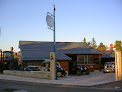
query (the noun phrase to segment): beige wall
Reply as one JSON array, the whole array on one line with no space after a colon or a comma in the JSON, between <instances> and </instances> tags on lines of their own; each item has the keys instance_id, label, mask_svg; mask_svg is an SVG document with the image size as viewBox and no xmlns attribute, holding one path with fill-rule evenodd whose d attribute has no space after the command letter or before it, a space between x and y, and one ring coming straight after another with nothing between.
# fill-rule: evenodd
<instances>
[{"instance_id":1,"label":"beige wall","mask_svg":"<svg viewBox=\"0 0 122 92\"><path fill-rule=\"evenodd\" d=\"M12 75L26 77L30 77L44 79L50 79L50 72L46 72L36 71L18 71L12 70L14 71L10 70L5 70L4 69L3 74Z\"/></svg>"},{"instance_id":2,"label":"beige wall","mask_svg":"<svg viewBox=\"0 0 122 92\"><path fill-rule=\"evenodd\" d=\"M115 80L118 81L122 80L122 57L121 59L122 55L121 57L121 51L115 51Z\"/></svg>"}]
</instances>

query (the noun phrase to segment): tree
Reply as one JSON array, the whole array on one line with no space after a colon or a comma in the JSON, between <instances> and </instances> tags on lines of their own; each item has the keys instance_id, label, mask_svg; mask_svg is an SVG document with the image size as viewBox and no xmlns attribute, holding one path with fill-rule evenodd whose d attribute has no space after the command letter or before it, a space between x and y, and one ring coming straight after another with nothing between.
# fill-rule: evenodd
<instances>
[{"instance_id":1,"label":"tree","mask_svg":"<svg viewBox=\"0 0 122 92\"><path fill-rule=\"evenodd\" d=\"M97 46L95 39L96 38L92 38L91 46L94 48L98 47Z\"/></svg>"},{"instance_id":2,"label":"tree","mask_svg":"<svg viewBox=\"0 0 122 92\"><path fill-rule=\"evenodd\" d=\"M87 44L85 36L83 42L83 43Z\"/></svg>"},{"instance_id":3,"label":"tree","mask_svg":"<svg viewBox=\"0 0 122 92\"><path fill-rule=\"evenodd\" d=\"M105 44L106 50L110 50L110 48L106 45Z\"/></svg>"},{"instance_id":4,"label":"tree","mask_svg":"<svg viewBox=\"0 0 122 92\"><path fill-rule=\"evenodd\" d=\"M114 48L118 51L122 51L122 42L117 40L116 41L114 45Z\"/></svg>"},{"instance_id":5,"label":"tree","mask_svg":"<svg viewBox=\"0 0 122 92\"><path fill-rule=\"evenodd\" d=\"M97 49L101 51L106 51L106 46L101 42L98 47Z\"/></svg>"},{"instance_id":6,"label":"tree","mask_svg":"<svg viewBox=\"0 0 122 92\"><path fill-rule=\"evenodd\" d=\"M89 44L87 45L91 46L91 42L90 41L86 43Z\"/></svg>"}]
</instances>

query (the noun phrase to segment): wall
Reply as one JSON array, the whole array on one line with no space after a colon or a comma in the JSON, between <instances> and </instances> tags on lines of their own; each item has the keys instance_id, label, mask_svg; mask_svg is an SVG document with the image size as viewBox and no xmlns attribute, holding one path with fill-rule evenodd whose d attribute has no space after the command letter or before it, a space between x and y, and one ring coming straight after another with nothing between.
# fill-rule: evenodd
<instances>
[{"instance_id":1,"label":"wall","mask_svg":"<svg viewBox=\"0 0 122 92\"><path fill-rule=\"evenodd\" d=\"M23 60L23 63L24 61L27 65L28 66L32 64L32 65L37 66L35 65L40 66L41 66L41 65L43 61L39 60Z\"/></svg>"},{"instance_id":2,"label":"wall","mask_svg":"<svg viewBox=\"0 0 122 92\"><path fill-rule=\"evenodd\" d=\"M23 71L9 70L5 70L4 69L3 74L7 74L12 75L26 77L30 77L44 79L50 79L50 72L46 72L36 71Z\"/></svg>"},{"instance_id":3,"label":"wall","mask_svg":"<svg viewBox=\"0 0 122 92\"><path fill-rule=\"evenodd\" d=\"M58 60L59 64L63 67L65 71L69 71L69 61L65 60Z\"/></svg>"},{"instance_id":4,"label":"wall","mask_svg":"<svg viewBox=\"0 0 122 92\"><path fill-rule=\"evenodd\" d=\"M35 61L34 60L33 65L36 65L41 66L42 62L43 61Z\"/></svg>"},{"instance_id":5,"label":"wall","mask_svg":"<svg viewBox=\"0 0 122 92\"><path fill-rule=\"evenodd\" d=\"M100 70L101 69L100 64L101 66L101 57L100 56L102 55L94 55L94 70Z\"/></svg>"}]
</instances>

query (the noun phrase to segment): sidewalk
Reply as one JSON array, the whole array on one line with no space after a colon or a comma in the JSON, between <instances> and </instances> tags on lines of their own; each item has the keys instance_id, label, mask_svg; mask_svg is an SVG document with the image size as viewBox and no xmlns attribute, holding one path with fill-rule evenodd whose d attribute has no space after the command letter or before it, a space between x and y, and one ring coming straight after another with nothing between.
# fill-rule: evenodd
<instances>
[{"instance_id":1,"label":"sidewalk","mask_svg":"<svg viewBox=\"0 0 122 92\"><path fill-rule=\"evenodd\" d=\"M19 81L30 82L34 83L49 84L58 84L63 85L78 86L91 86L107 83L114 82L115 80L115 74L113 73L109 73L95 72L91 72L91 74L89 75L83 75L79 76L75 75L71 76L61 77L56 80L39 79L35 78L30 78L17 76L9 75L0 74L0 79L9 80Z\"/></svg>"}]
</instances>

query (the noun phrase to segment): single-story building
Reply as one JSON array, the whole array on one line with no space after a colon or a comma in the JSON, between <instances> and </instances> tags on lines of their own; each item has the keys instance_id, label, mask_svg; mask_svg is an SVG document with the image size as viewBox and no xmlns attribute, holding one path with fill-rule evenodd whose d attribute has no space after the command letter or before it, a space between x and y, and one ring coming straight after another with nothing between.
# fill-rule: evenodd
<instances>
[{"instance_id":1,"label":"single-story building","mask_svg":"<svg viewBox=\"0 0 122 92\"><path fill-rule=\"evenodd\" d=\"M56 42L56 59L65 70L66 71L70 72L71 69L73 65L73 63L77 63L78 65L85 66L89 66L91 70L92 71L96 70L100 70L101 68L101 55L102 55L100 51L84 43L80 42ZM44 61L46 59L50 59L50 52L53 52L53 44L54 46L53 42L49 42L33 41L19 41L20 48L21 52L21 57L23 62L24 62L28 65L41 65L42 61Z\"/></svg>"}]
</instances>

